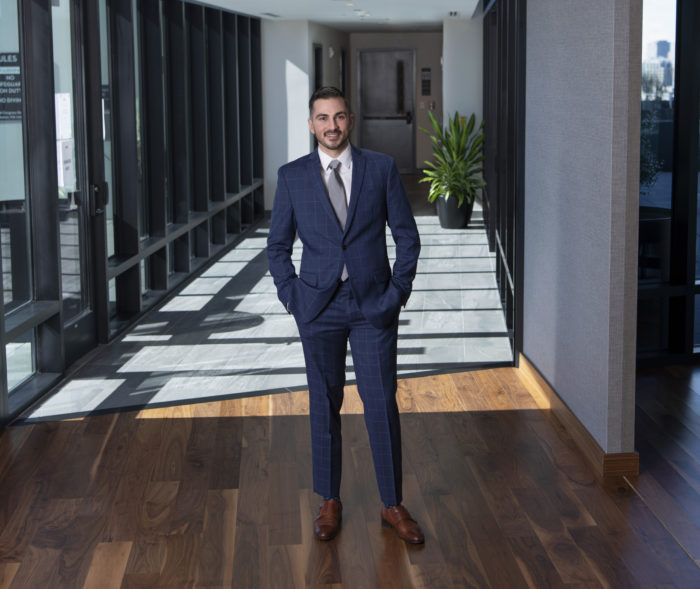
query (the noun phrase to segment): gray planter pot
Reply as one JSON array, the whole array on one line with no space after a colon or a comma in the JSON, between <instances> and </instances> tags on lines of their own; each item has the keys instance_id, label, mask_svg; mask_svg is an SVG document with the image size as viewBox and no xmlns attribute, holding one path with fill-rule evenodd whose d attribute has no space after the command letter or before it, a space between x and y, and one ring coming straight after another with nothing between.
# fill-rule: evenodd
<instances>
[{"instance_id":1,"label":"gray planter pot","mask_svg":"<svg viewBox=\"0 0 700 589\"><path fill-rule=\"evenodd\" d=\"M473 200L471 203L463 202L461 207L457 207L458 199L454 196L446 200L441 197L437 199L437 208L438 216L441 227L449 229L458 229L467 227L471 217L473 209Z\"/></svg>"}]
</instances>

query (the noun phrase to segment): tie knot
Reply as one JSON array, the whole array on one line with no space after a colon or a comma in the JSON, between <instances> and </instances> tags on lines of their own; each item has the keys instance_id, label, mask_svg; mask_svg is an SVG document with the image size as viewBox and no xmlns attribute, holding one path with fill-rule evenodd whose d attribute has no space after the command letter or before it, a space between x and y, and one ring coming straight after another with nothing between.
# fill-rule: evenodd
<instances>
[{"instance_id":1,"label":"tie knot","mask_svg":"<svg viewBox=\"0 0 700 589\"><path fill-rule=\"evenodd\" d=\"M335 171L341 164L341 162L339 160L335 159L330 162L328 167L333 171Z\"/></svg>"}]
</instances>

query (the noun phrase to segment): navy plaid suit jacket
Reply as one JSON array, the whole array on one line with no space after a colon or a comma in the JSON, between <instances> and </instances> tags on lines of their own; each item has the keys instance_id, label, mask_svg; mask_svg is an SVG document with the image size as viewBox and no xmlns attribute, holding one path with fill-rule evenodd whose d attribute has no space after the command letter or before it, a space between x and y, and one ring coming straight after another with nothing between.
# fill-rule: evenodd
<instances>
[{"instance_id":1,"label":"navy plaid suit jacket","mask_svg":"<svg viewBox=\"0 0 700 589\"><path fill-rule=\"evenodd\" d=\"M389 156L352 146L352 185L345 231L341 229L323 183L317 150L283 166L279 170L267 247L269 265L281 302L302 322L312 321L325 307L336 290L343 266L347 265L351 289L365 318L378 329L393 324L401 305L406 303L410 295L420 249L420 241L414 218L394 160ZM292 246L297 233L304 246L298 275L291 260ZM388 223L396 246L396 259L392 269L389 263L386 244L386 227Z\"/></svg>"}]
</instances>

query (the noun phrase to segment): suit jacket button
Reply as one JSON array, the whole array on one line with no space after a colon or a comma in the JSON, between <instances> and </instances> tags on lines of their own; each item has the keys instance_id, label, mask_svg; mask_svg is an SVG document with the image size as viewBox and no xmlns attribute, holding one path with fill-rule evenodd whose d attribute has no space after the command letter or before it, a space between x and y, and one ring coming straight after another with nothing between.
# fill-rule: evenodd
<instances>
[{"instance_id":1,"label":"suit jacket button","mask_svg":"<svg viewBox=\"0 0 700 589\"><path fill-rule=\"evenodd\" d=\"M344 251L347 250L347 246L345 245L343 245L342 248Z\"/></svg>"}]
</instances>

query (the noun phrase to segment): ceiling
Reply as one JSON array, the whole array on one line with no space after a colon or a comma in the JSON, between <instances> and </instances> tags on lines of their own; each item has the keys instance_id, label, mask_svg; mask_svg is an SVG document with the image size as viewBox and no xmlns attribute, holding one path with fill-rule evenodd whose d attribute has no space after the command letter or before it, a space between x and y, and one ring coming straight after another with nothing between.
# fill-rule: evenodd
<instances>
[{"instance_id":1,"label":"ceiling","mask_svg":"<svg viewBox=\"0 0 700 589\"><path fill-rule=\"evenodd\" d=\"M307 20L319 23L348 32L363 32L405 30L441 30L443 21L452 18L460 19L471 18L479 4L479 0L207 0L206 4L220 7L233 11L271 20Z\"/></svg>"}]
</instances>

